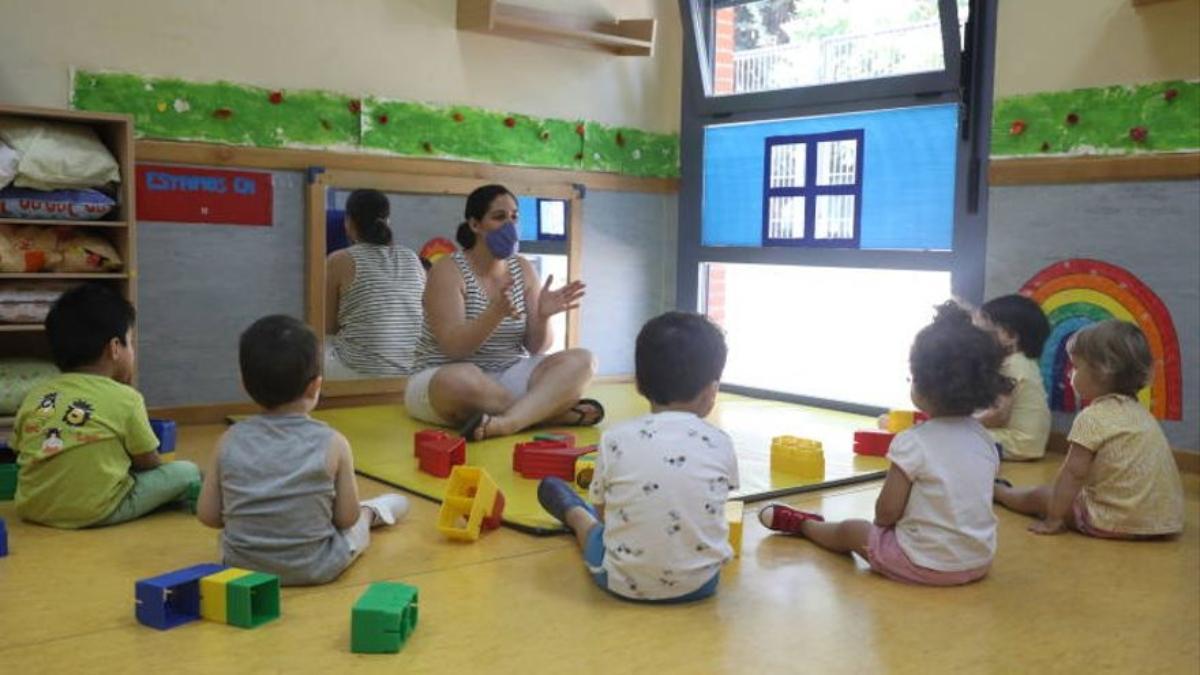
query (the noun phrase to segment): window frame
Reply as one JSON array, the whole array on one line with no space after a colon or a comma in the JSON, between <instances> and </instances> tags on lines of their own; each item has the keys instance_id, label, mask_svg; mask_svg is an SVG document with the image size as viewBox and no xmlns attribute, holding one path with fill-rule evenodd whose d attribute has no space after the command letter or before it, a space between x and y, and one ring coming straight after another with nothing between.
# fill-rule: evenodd
<instances>
[{"instance_id":1,"label":"window frame","mask_svg":"<svg viewBox=\"0 0 1200 675\"><path fill-rule=\"evenodd\" d=\"M940 92L956 88L960 83L963 64L959 47L959 33L956 0L938 0L944 66L942 70L803 87L716 96L711 94L714 80L709 52L712 42L714 16L705 9L720 9L753 3L759 0L679 0L685 35L684 72L694 70L700 87L684 88L685 111L689 102L694 110L705 115L720 115L759 110L775 110L791 106L798 96L810 105L851 104L865 98L900 96L912 92ZM984 0L991 4L997 0Z\"/></svg>"},{"instance_id":2,"label":"window frame","mask_svg":"<svg viewBox=\"0 0 1200 675\"><path fill-rule=\"evenodd\" d=\"M681 162L677 280L677 307L682 311L703 311L705 291L701 273L703 263L739 263L945 271L950 272L952 294L970 303L982 303L987 222L987 162L990 131L997 6L997 0L970 0L970 14L964 29L960 53L956 0L938 0L946 68L942 71L800 88L712 97L707 94L713 76L706 60L712 21L705 19L701 0L679 0L683 30L683 90L680 134ZM959 110L954 196L954 226L950 250L896 250L794 245L753 247L739 246L704 246L702 240L705 128L714 126L931 105L956 104ZM877 409L854 402L832 401L784 392L722 384L724 390L869 414ZM718 7L732 6L749 0L717 0Z\"/></svg>"},{"instance_id":3,"label":"window frame","mask_svg":"<svg viewBox=\"0 0 1200 675\"><path fill-rule=\"evenodd\" d=\"M817 248L859 248L863 182L864 129L847 129L832 132L766 137L764 141L764 169L762 247L787 246ZM821 185L817 183L817 159L820 143L854 140L856 153L855 178L853 184ZM855 197L851 238L816 239L816 201L819 196L851 195ZM772 151L775 146L805 144L805 185L801 187L770 187ZM791 197L804 196L804 236L800 238L778 238L770 236L770 198L775 197Z\"/></svg>"}]
</instances>

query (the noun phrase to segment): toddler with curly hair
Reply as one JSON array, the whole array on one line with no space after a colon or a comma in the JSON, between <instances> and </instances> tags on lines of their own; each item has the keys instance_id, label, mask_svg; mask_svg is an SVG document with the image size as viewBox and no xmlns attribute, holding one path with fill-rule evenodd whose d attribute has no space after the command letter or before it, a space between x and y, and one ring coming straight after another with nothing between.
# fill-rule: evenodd
<instances>
[{"instance_id":1,"label":"toddler with curly hair","mask_svg":"<svg viewBox=\"0 0 1200 675\"><path fill-rule=\"evenodd\" d=\"M992 509L993 481L1000 462L993 439L972 413L992 405L997 397L1012 390L1012 382L1000 373L1006 353L993 335L973 325L970 313L951 301L938 308L935 320L917 334L910 352L912 401L931 419L894 437L887 454L892 463L875 506L875 521L853 520L826 523L820 515L797 510L782 504L771 504L760 510L759 519L769 529L805 537L820 547L838 553L857 553L869 562L872 570L894 580L921 585L950 586L978 581L988 573L996 548L996 520Z\"/></svg>"}]
</instances>

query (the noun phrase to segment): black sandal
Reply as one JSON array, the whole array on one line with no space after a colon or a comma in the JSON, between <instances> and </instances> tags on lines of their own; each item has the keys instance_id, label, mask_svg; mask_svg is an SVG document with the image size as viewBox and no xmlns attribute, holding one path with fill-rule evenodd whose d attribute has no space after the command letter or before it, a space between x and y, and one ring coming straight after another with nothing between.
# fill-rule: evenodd
<instances>
[{"instance_id":1,"label":"black sandal","mask_svg":"<svg viewBox=\"0 0 1200 675\"><path fill-rule=\"evenodd\" d=\"M480 411L471 415L463 426L458 431L459 435L468 442L474 442L487 439L476 439L475 434L482 426L486 434L486 427L491 418L487 413Z\"/></svg>"},{"instance_id":2,"label":"black sandal","mask_svg":"<svg viewBox=\"0 0 1200 675\"><path fill-rule=\"evenodd\" d=\"M590 398L583 398L570 408L568 412L572 412L578 415L578 419L568 426L583 426L587 427L596 426L604 420L606 412L603 406L598 400ZM590 410L596 415L594 420L590 422L585 422L588 418Z\"/></svg>"}]
</instances>

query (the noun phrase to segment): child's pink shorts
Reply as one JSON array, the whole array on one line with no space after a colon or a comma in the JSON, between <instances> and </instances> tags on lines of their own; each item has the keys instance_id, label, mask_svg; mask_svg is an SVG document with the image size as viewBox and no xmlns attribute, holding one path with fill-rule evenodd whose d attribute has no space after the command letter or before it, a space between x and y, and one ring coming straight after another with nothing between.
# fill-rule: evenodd
<instances>
[{"instance_id":1,"label":"child's pink shorts","mask_svg":"<svg viewBox=\"0 0 1200 675\"><path fill-rule=\"evenodd\" d=\"M990 564L964 571L940 571L918 566L911 561L901 548L897 540L894 527L885 528L873 525L868 538L868 561L873 571L891 579L908 583L935 586L953 586L967 584L983 578L990 569Z\"/></svg>"},{"instance_id":2,"label":"child's pink shorts","mask_svg":"<svg viewBox=\"0 0 1200 675\"><path fill-rule=\"evenodd\" d=\"M1173 536L1173 534L1134 534L1117 532L1100 528L1093 525L1083 500L1082 492L1076 496L1072 506L1075 528L1079 532L1088 536L1105 539L1138 540L1148 540L1161 539Z\"/></svg>"}]
</instances>

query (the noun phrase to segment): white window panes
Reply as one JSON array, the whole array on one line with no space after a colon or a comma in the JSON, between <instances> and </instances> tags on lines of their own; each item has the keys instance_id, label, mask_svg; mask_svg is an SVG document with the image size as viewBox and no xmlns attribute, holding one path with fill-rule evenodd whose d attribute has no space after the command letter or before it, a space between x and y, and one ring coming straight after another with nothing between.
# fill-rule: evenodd
<instances>
[{"instance_id":1,"label":"white window panes","mask_svg":"<svg viewBox=\"0 0 1200 675\"><path fill-rule=\"evenodd\" d=\"M817 168L816 185L820 186L837 185L850 185L855 183L857 172L857 160L858 142L853 139L847 140L817 142L816 170Z\"/></svg>"},{"instance_id":2,"label":"white window panes","mask_svg":"<svg viewBox=\"0 0 1200 675\"><path fill-rule=\"evenodd\" d=\"M779 144L771 146L770 171L769 188L805 187L806 183L806 158L807 144L798 143L796 144Z\"/></svg>"},{"instance_id":3,"label":"white window panes","mask_svg":"<svg viewBox=\"0 0 1200 675\"><path fill-rule=\"evenodd\" d=\"M543 199L538 202L539 214L539 234L563 238L566 234L566 202L561 200Z\"/></svg>"},{"instance_id":4,"label":"white window panes","mask_svg":"<svg viewBox=\"0 0 1200 675\"><path fill-rule=\"evenodd\" d=\"M769 239L803 239L805 235L805 197L787 196L785 197L770 197L768 203L768 225Z\"/></svg>"},{"instance_id":5,"label":"white window panes","mask_svg":"<svg viewBox=\"0 0 1200 675\"><path fill-rule=\"evenodd\" d=\"M852 239L854 235L855 195L819 195L815 197L814 230L814 239Z\"/></svg>"}]
</instances>

